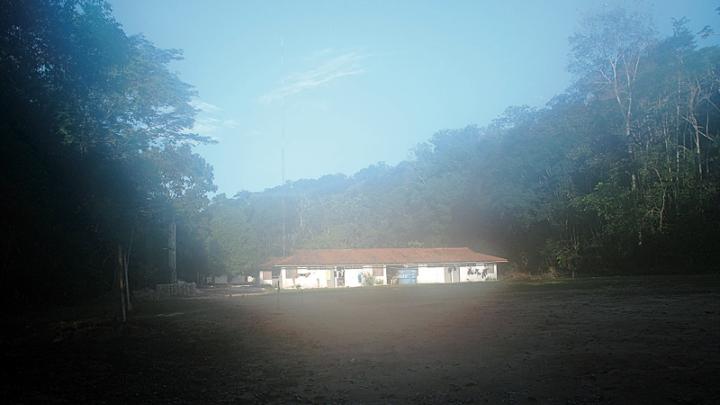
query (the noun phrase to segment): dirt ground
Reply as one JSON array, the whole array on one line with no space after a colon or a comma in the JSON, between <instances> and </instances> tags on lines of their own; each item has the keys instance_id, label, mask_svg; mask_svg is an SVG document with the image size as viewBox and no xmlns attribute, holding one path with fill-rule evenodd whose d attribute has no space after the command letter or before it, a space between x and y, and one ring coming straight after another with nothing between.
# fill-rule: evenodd
<instances>
[{"instance_id":1,"label":"dirt ground","mask_svg":"<svg viewBox=\"0 0 720 405\"><path fill-rule=\"evenodd\" d=\"M460 403L720 403L720 277L652 277L591 279L538 284L502 282L466 285L435 285L311 291L226 298L218 295L140 303L125 327L102 316L89 316L59 311L51 317L6 321L14 330L2 339L3 403Z\"/></svg>"}]
</instances>

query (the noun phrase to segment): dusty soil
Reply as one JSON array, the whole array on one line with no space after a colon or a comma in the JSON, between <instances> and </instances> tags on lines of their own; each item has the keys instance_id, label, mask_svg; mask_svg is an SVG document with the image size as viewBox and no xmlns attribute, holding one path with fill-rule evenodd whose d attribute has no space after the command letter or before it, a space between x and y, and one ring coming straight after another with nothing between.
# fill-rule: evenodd
<instances>
[{"instance_id":1,"label":"dusty soil","mask_svg":"<svg viewBox=\"0 0 720 405\"><path fill-rule=\"evenodd\" d=\"M217 296L140 303L125 327L101 315L88 317L59 312L50 317L7 321L14 331L2 334L3 403L395 403L720 403L720 277L655 277L597 279L538 284L501 282L469 285L440 285L311 291L228 298Z\"/></svg>"}]
</instances>

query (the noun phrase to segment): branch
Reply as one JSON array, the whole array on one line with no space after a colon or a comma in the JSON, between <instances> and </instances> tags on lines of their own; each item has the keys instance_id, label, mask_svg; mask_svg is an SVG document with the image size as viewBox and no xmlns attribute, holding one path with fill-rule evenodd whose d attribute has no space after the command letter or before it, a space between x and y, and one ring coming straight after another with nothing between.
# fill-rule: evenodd
<instances>
[{"instance_id":1,"label":"branch","mask_svg":"<svg viewBox=\"0 0 720 405\"><path fill-rule=\"evenodd\" d=\"M691 120L687 117L689 116L681 115L681 117L691 125L695 131L704 137L712 142L715 142L715 139L710 136L701 130L701 128L695 121L697 120Z\"/></svg>"}]
</instances>

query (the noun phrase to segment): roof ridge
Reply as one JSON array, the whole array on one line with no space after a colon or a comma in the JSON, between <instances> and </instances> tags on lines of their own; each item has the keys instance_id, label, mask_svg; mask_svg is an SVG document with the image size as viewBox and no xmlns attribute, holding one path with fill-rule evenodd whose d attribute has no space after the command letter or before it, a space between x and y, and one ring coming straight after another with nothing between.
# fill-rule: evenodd
<instances>
[{"instance_id":1,"label":"roof ridge","mask_svg":"<svg viewBox=\"0 0 720 405\"><path fill-rule=\"evenodd\" d=\"M508 260L500 257L478 252L468 247L431 247L427 248L421 247L387 247L383 248L335 248L313 249L298 249L288 256L275 261L275 265L324 265L357 264L424 263L457 263L488 262L504 262Z\"/></svg>"},{"instance_id":2,"label":"roof ridge","mask_svg":"<svg viewBox=\"0 0 720 405\"><path fill-rule=\"evenodd\" d=\"M453 247L373 247L351 248L300 248L295 251L305 251L328 250L373 250L384 249L382 250L397 249L407 250L416 249L464 249L475 250L471 248L466 246L459 247L455 246Z\"/></svg>"}]
</instances>

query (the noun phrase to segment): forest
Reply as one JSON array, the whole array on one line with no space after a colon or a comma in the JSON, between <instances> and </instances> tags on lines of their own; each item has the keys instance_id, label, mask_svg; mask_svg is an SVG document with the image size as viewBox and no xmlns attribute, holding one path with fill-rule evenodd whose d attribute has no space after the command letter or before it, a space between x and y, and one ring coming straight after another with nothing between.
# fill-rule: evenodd
<instances>
[{"instance_id":1,"label":"forest","mask_svg":"<svg viewBox=\"0 0 720 405\"><path fill-rule=\"evenodd\" d=\"M709 26L699 33L690 32L683 17L674 21L672 37L660 38L645 16L619 9L586 16L581 29L569 39L574 84L540 108L513 106L489 125L440 131L413 151L414 158L394 166L377 163L350 176L330 175L314 180L295 181L258 193L240 192L231 198L218 194L208 208L210 236L210 272L251 271L268 258L296 248L404 247L464 246L510 258L512 271L565 276L577 275L717 272L719 258L716 246L720 217L718 128L720 124L720 48L698 45L715 35Z\"/></svg>"},{"instance_id":2,"label":"forest","mask_svg":"<svg viewBox=\"0 0 720 405\"><path fill-rule=\"evenodd\" d=\"M509 271L560 276L625 274L718 272L720 229L720 53L712 27L693 33L680 15L674 22L671 35L662 37L644 14L618 9L588 14L569 41L572 84L542 107L513 106L488 125L442 130L413 150L413 158L395 165L378 163L349 176L339 174L289 182L261 192L241 191L233 195L216 194L212 168L193 147L215 141L191 130L198 111L191 103L197 92L168 67L182 56L181 50L159 48L142 36L127 36L107 3L97 0L48 0L40 7L28 7L28 1L11 0L0 3L0 123L3 142L0 210L5 214L0 221L3 299L11 303L73 302L111 292L123 268L127 269L131 290L168 282L168 228L177 226L177 278L201 283L207 275L254 274L264 261L300 248L464 246L510 259Z\"/></svg>"}]
</instances>

